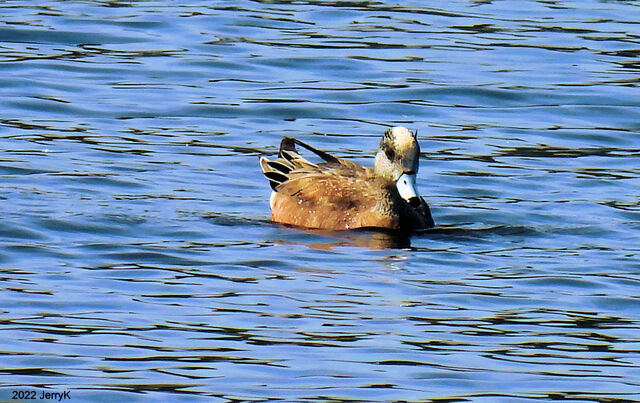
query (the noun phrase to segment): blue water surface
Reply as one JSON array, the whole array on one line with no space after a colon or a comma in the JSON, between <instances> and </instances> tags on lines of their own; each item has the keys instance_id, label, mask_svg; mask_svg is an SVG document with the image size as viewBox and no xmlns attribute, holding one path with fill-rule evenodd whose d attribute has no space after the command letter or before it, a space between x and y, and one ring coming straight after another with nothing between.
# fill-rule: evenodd
<instances>
[{"instance_id":1,"label":"blue water surface","mask_svg":"<svg viewBox=\"0 0 640 403\"><path fill-rule=\"evenodd\" d=\"M640 401L640 26L638 1L519 1L463 0L428 4L418 1L168 1L81 1L0 1L0 400L12 400L14 391L70 392L71 401L438 401L511 402L562 400L587 402ZM371 231L321 232L289 228L270 223L269 187L258 166L258 157L274 155L282 135L294 136L321 149L369 166L383 131L394 124L417 130L422 150L418 183L438 225L434 230L406 236Z\"/></svg>"}]
</instances>

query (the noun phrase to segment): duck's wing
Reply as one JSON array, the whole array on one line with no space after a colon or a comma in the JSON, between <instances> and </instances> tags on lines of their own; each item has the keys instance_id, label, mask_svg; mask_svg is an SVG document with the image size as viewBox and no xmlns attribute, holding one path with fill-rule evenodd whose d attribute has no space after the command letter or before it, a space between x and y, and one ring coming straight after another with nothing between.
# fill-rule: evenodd
<instances>
[{"instance_id":1,"label":"duck's wing","mask_svg":"<svg viewBox=\"0 0 640 403\"><path fill-rule=\"evenodd\" d=\"M366 181L366 172L363 167L363 172L359 173L350 170L330 169L319 171L305 171L301 170L293 171L288 175L288 180L276 186L276 192L284 197L292 199L297 203L303 203L309 206L316 205L325 207L336 206L337 211L346 211L362 204L367 204L376 198L370 181Z\"/></svg>"}]
</instances>

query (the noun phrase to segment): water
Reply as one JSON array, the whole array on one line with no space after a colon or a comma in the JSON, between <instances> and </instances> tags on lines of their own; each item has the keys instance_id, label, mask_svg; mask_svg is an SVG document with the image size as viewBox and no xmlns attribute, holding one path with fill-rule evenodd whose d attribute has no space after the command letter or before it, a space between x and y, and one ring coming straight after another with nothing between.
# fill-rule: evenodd
<instances>
[{"instance_id":1,"label":"water","mask_svg":"<svg viewBox=\"0 0 640 403\"><path fill-rule=\"evenodd\" d=\"M440 4L382 1L215 1L207 3L86 1L0 1L0 278L0 400L11 400L13 391L69 392L73 401L325 400L520 401L564 399L589 402L640 401L640 247L639 124L640 8L634 1L458 1ZM439 227L404 238L377 232L328 233L287 228L269 223L269 187L257 164L259 155L273 155L282 135L290 135L342 157L369 165L386 125L401 125L418 130L422 153L418 184Z\"/></svg>"}]
</instances>

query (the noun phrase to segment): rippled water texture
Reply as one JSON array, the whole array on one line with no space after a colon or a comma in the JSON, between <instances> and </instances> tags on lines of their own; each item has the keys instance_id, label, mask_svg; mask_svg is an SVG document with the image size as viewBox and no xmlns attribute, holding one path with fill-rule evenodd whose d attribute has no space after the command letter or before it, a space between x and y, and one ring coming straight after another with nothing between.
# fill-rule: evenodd
<instances>
[{"instance_id":1,"label":"rippled water texture","mask_svg":"<svg viewBox=\"0 0 640 403\"><path fill-rule=\"evenodd\" d=\"M502 401L561 400L608 402L640 401L640 137L640 7L637 1L462 1L431 3L415 1L213 1L193 4L142 1L0 1L0 400L12 400L12 391L70 392L71 401L316 400ZM291 229L269 223L269 186L258 168L258 156L273 155L282 135L291 135L337 155L370 165L381 134L389 124L418 129L422 152L418 185L431 206L438 228L404 238L377 232L329 233Z\"/></svg>"}]
</instances>

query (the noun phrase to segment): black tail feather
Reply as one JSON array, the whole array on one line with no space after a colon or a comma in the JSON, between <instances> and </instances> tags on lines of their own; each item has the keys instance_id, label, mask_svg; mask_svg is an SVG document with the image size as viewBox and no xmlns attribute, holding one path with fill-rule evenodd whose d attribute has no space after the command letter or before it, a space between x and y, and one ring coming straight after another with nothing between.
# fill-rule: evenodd
<instances>
[{"instance_id":1,"label":"black tail feather","mask_svg":"<svg viewBox=\"0 0 640 403\"><path fill-rule=\"evenodd\" d=\"M284 174L288 174L293 168L292 166L289 166L276 160L272 161L268 161L267 165L276 171L281 172Z\"/></svg>"},{"instance_id":2,"label":"black tail feather","mask_svg":"<svg viewBox=\"0 0 640 403\"><path fill-rule=\"evenodd\" d=\"M295 153L297 153L297 150L295 146L295 139L290 137L283 137L280 144L279 153L279 157L284 157L283 155L283 151L287 151Z\"/></svg>"},{"instance_id":3,"label":"black tail feather","mask_svg":"<svg viewBox=\"0 0 640 403\"><path fill-rule=\"evenodd\" d=\"M270 171L268 172L264 172L264 174L270 181L274 181L280 183L282 183L288 180L287 176L279 172L274 171Z\"/></svg>"}]
</instances>

